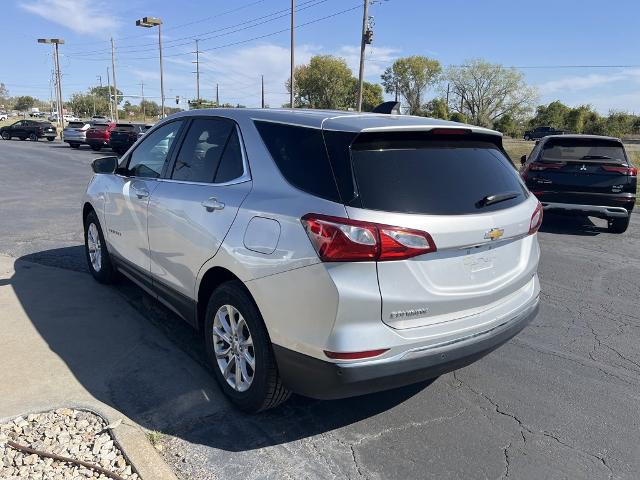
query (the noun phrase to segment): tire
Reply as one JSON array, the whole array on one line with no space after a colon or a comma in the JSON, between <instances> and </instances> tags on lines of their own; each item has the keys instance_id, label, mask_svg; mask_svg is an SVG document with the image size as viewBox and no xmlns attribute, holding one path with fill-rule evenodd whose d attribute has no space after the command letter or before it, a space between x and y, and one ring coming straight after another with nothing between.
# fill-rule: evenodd
<instances>
[{"instance_id":1,"label":"tire","mask_svg":"<svg viewBox=\"0 0 640 480\"><path fill-rule=\"evenodd\" d=\"M2 132L2 138L5 140L11 140L11 135L10 133L5 131L6 132Z\"/></svg>"},{"instance_id":2,"label":"tire","mask_svg":"<svg viewBox=\"0 0 640 480\"><path fill-rule=\"evenodd\" d=\"M94 151L100 151L102 147L99 145L90 145L90 148Z\"/></svg>"},{"instance_id":3,"label":"tire","mask_svg":"<svg viewBox=\"0 0 640 480\"><path fill-rule=\"evenodd\" d=\"M38 137L37 134L33 133L29 134L29 140L32 141L38 141Z\"/></svg>"},{"instance_id":4,"label":"tire","mask_svg":"<svg viewBox=\"0 0 640 480\"><path fill-rule=\"evenodd\" d=\"M47 137L47 140L50 142L54 141L56 139L53 137Z\"/></svg>"},{"instance_id":5,"label":"tire","mask_svg":"<svg viewBox=\"0 0 640 480\"><path fill-rule=\"evenodd\" d=\"M102 230L96 213L92 211L85 217L84 226L85 252L88 268L92 275L98 282L106 284L114 283L118 279L118 274L114 267L107 249ZM92 255L90 248L90 244L94 253L97 246L97 253L99 257L98 261Z\"/></svg>"},{"instance_id":6,"label":"tire","mask_svg":"<svg viewBox=\"0 0 640 480\"><path fill-rule=\"evenodd\" d=\"M25 141L27 138L28 137L19 137L21 141Z\"/></svg>"},{"instance_id":7,"label":"tire","mask_svg":"<svg viewBox=\"0 0 640 480\"><path fill-rule=\"evenodd\" d=\"M79 149L80 145L81 144L75 143L70 143L69 146L74 149Z\"/></svg>"},{"instance_id":8,"label":"tire","mask_svg":"<svg viewBox=\"0 0 640 480\"><path fill-rule=\"evenodd\" d=\"M526 135L524 137L525 142L526 141L527 141L531 140L530 136Z\"/></svg>"},{"instance_id":9,"label":"tire","mask_svg":"<svg viewBox=\"0 0 640 480\"><path fill-rule=\"evenodd\" d=\"M215 378L223 392L240 410L250 413L255 413L275 407L288 399L291 393L282 385L273 353L271 342L259 310L240 281L230 281L219 286L212 294L208 302L204 324L205 343L209 366L213 370ZM237 377L235 366L236 360L244 362L244 371L249 375L253 372L251 380L241 374L237 389L234 385ZM215 331L222 331L224 335L233 339L235 331L235 345L225 342L220 335L216 337ZM216 350L228 350L227 357L216 358ZM223 373L223 368L233 363L228 380ZM254 370L245 358L251 358L253 352ZM243 339L251 338L251 345L242 344ZM223 327L219 317L226 319L227 328ZM231 315L236 320L230 321ZM237 322L235 330L232 325Z\"/></svg>"},{"instance_id":10,"label":"tire","mask_svg":"<svg viewBox=\"0 0 640 480\"><path fill-rule=\"evenodd\" d=\"M608 230L613 233L620 234L624 233L628 228L630 221L631 216L630 215L625 218L608 218Z\"/></svg>"}]
</instances>

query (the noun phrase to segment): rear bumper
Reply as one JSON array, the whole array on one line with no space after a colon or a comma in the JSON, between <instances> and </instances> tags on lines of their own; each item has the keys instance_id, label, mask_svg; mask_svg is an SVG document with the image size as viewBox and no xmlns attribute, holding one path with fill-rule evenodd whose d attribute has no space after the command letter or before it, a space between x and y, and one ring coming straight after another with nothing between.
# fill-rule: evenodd
<instances>
[{"instance_id":1,"label":"rear bumper","mask_svg":"<svg viewBox=\"0 0 640 480\"><path fill-rule=\"evenodd\" d=\"M554 212L573 214L581 214L604 218L616 217L623 218L628 217L632 209L618 206L585 205L564 203L549 202L541 201L542 204L545 211Z\"/></svg>"},{"instance_id":2,"label":"rear bumper","mask_svg":"<svg viewBox=\"0 0 640 480\"><path fill-rule=\"evenodd\" d=\"M535 300L506 321L486 331L427 348L418 348L388 359L363 363L338 364L311 357L274 344L274 352L283 383L291 390L299 394L319 399L333 399L349 397L385 390L420 382L469 365L497 348L519 333L537 315L539 299L537 296Z\"/></svg>"}]
</instances>

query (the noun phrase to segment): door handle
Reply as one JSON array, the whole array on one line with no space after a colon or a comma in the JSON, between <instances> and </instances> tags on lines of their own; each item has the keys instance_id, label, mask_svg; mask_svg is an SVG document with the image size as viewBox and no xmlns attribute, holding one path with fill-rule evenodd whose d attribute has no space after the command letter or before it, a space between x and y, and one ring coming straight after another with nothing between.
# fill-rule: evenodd
<instances>
[{"instance_id":1,"label":"door handle","mask_svg":"<svg viewBox=\"0 0 640 480\"><path fill-rule=\"evenodd\" d=\"M225 204L221 202L217 201L218 200L214 197L210 197L210 198L201 202L201 204L208 212L212 212L215 210L222 210L225 206Z\"/></svg>"},{"instance_id":2,"label":"door handle","mask_svg":"<svg viewBox=\"0 0 640 480\"><path fill-rule=\"evenodd\" d=\"M141 188L133 186L132 185L132 189L139 200L140 199L141 199L149 197L149 191L145 188Z\"/></svg>"}]
</instances>

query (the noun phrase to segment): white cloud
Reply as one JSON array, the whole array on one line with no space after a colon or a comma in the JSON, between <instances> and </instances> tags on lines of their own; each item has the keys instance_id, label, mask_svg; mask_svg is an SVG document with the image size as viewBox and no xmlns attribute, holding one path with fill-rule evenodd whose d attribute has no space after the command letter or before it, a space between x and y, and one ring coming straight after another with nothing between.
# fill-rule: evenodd
<instances>
[{"instance_id":1,"label":"white cloud","mask_svg":"<svg viewBox=\"0 0 640 480\"><path fill-rule=\"evenodd\" d=\"M278 107L288 101L288 94L284 83L289 79L290 59L289 47L268 43L231 50L206 52L200 54L201 66L201 96L208 99L213 98L216 83L220 84L220 101L255 106L260 105L260 77L264 74L266 103L273 107ZM354 75L358 76L359 54L359 46L347 45L331 50L318 45L302 44L296 48L296 65L307 64L313 55L330 54L345 58ZM379 82L383 69L392 62L397 49L382 47L377 47L367 51L366 79L373 82ZM181 69L194 70L193 57L167 57L165 62ZM192 78L189 84L195 84Z\"/></svg>"},{"instance_id":2,"label":"white cloud","mask_svg":"<svg viewBox=\"0 0 640 480\"><path fill-rule=\"evenodd\" d=\"M558 92L572 92L598 88L613 83L624 81L640 81L640 69L626 69L609 74L599 74L595 73L581 76L571 76L545 82L537 86L539 92L543 95L549 95Z\"/></svg>"},{"instance_id":3,"label":"white cloud","mask_svg":"<svg viewBox=\"0 0 640 480\"><path fill-rule=\"evenodd\" d=\"M68 28L77 33L98 35L103 33L112 31L117 27L119 23L115 17L104 12L109 12L109 5L95 0L32 0L32 1L19 4L23 9L50 21Z\"/></svg>"}]
</instances>

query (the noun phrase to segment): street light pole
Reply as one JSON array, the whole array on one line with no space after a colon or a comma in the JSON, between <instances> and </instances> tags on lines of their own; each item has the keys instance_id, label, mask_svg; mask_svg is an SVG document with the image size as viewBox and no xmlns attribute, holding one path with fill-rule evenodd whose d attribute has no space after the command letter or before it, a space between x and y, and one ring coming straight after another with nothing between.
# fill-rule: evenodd
<instances>
[{"instance_id":1,"label":"street light pole","mask_svg":"<svg viewBox=\"0 0 640 480\"><path fill-rule=\"evenodd\" d=\"M158 27L158 34L160 69L160 79L161 101L161 105L162 117L165 118L165 97L164 93L163 70L162 38L161 28L162 22L161 18L153 17L144 17L141 19L136 21L136 26L138 26L146 28L150 28L156 26Z\"/></svg>"},{"instance_id":2,"label":"street light pole","mask_svg":"<svg viewBox=\"0 0 640 480\"><path fill-rule=\"evenodd\" d=\"M112 72L113 77L114 99L115 120L117 123L119 118L118 107L117 89L116 76L115 62L114 43L113 38L111 38L111 50Z\"/></svg>"},{"instance_id":3,"label":"street light pole","mask_svg":"<svg viewBox=\"0 0 640 480\"><path fill-rule=\"evenodd\" d=\"M114 118L113 111L113 106L111 98L111 84L109 67L107 67L107 71L108 91L108 101L109 107L110 120L111 122Z\"/></svg>"},{"instance_id":4,"label":"street light pole","mask_svg":"<svg viewBox=\"0 0 640 480\"><path fill-rule=\"evenodd\" d=\"M53 44L55 53L54 58L54 65L56 77L56 93L57 99L58 121L60 127L64 128L62 97L61 76L59 58L59 45L65 43L64 39L56 38L50 39L38 39L37 42L44 44Z\"/></svg>"}]
</instances>

